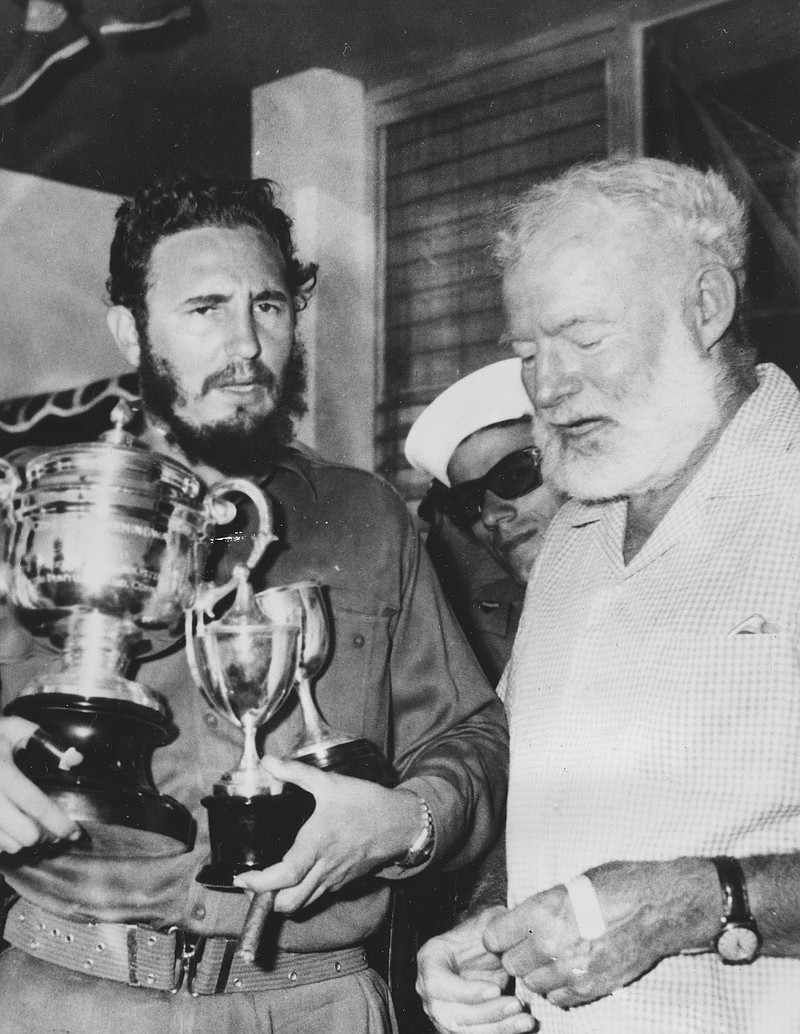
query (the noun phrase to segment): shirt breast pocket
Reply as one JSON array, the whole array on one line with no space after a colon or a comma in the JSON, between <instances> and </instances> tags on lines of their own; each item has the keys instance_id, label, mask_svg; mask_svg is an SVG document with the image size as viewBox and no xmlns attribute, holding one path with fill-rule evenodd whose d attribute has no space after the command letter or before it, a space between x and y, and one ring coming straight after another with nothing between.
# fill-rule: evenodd
<instances>
[{"instance_id":1,"label":"shirt breast pocket","mask_svg":"<svg viewBox=\"0 0 800 1034\"><path fill-rule=\"evenodd\" d=\"M795 770L800 740L800 691L797 657L788 636L765 634L687 636L663 650L655 671L659 689L659 705L650 728L653 750L667 752L671 743L682 749L670 751L683 778L693 774L725 783L732 792L738 785L743 792L753 793L754 771L762 787L771 780L785 781L788 769Z\"/></svg>"},{"instance_id":2,"label":"shirt breast pocket","mask_svg":"<svg viewBox=\"0 0 800 1034\"><path fill-rule=\"evenodd\" d=\"M388 665L390 639L388 614L379 602L365 595L332 587L329 592L329 602L331 642L328 663L315 689L318 705L326 720L331 724L356 736L363 736L385 749L389 690Z\"/></svg>"}]
</instances>

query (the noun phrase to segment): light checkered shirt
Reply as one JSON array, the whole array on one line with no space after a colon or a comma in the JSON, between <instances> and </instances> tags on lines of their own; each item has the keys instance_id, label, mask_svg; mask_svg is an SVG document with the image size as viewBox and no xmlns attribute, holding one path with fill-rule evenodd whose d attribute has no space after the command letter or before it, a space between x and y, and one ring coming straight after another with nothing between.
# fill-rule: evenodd
<instances>
[{"instance_id":1,"label":"light checkered shirt","mask_svg":"<svg viewBox=\"0 0 800 1034\"><path fill-rule=\"evenodd\" d=\"M500 686L510 715L512 760L507 833L510 905L608 860L786 853L800 849L800 396L789 378L774 366L760 366L758 390L745 402L700 470L627 568L622 558L626 503L591 506L569 503L554 521L531 582L513 655ZM727 967L713 954L671 957L623 991L566 1013L533 995L530 1010L542 1022L542 1034L798 1034L800 1030L800 961L762 957L750 966ZM733 634L745 623L761 634Z\"/></svg>"}]
</instances>

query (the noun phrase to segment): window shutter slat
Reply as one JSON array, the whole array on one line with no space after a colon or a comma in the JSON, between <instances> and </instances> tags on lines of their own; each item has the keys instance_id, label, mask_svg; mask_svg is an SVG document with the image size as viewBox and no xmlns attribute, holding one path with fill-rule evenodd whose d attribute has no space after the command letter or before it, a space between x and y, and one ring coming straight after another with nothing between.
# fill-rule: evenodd
<instances>
[{"instance_id":1,"label":"window shutter slat","mask_svg":"<svg viewBox=\"0 0 800 1034\"><path fill-rule=\"evenodd\" d=\"M503 327L501 287L492 256L503 203L534 182L578 161L603 155L607 152L606 97L606 56L574 67L523 80L509 89L507 82L493 92L388 124L385 131L385 335L383 395L377 416L377 442L380 468L409 500L422 496L427 478L409 469L402 453L410 424L436 395L462 376L504 356L497 344Z\"/></svg>"}]
</instances>

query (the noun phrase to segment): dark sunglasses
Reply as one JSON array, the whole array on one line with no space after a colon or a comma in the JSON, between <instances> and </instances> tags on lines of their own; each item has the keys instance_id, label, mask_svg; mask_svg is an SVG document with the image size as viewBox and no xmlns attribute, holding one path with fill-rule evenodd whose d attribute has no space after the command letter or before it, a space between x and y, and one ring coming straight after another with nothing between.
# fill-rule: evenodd
<instances>
[{"instance_id":1,"label":"dark sunglasses","mask_svg":"<svg viewBox=\"0 0 800 1034\"><path fill-rule=\"evenodd\" d=\"M470 527L480 518L487 489L503 500L517 499L542 485L541 466L541 453L534 445L507 455L481 477L441 491L436 496L436 506L461 527Z\"/></svg>"}]
</instances>

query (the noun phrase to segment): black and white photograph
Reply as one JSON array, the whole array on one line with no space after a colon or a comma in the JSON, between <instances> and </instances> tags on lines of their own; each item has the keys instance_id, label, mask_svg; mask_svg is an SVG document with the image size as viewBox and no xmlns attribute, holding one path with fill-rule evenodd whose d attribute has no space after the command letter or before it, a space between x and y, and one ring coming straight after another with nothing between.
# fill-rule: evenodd
<instances>
[{"instance_id":1,"label":"black and white photograph","mask_svg":"<svg viewBox=\"0 0 800 1034\"><path fill-rule=\"evenodd\" d=\"M800 1034L800 6L793 0L0 0L0 1034Z\"/></svg>"}]
</instances>

